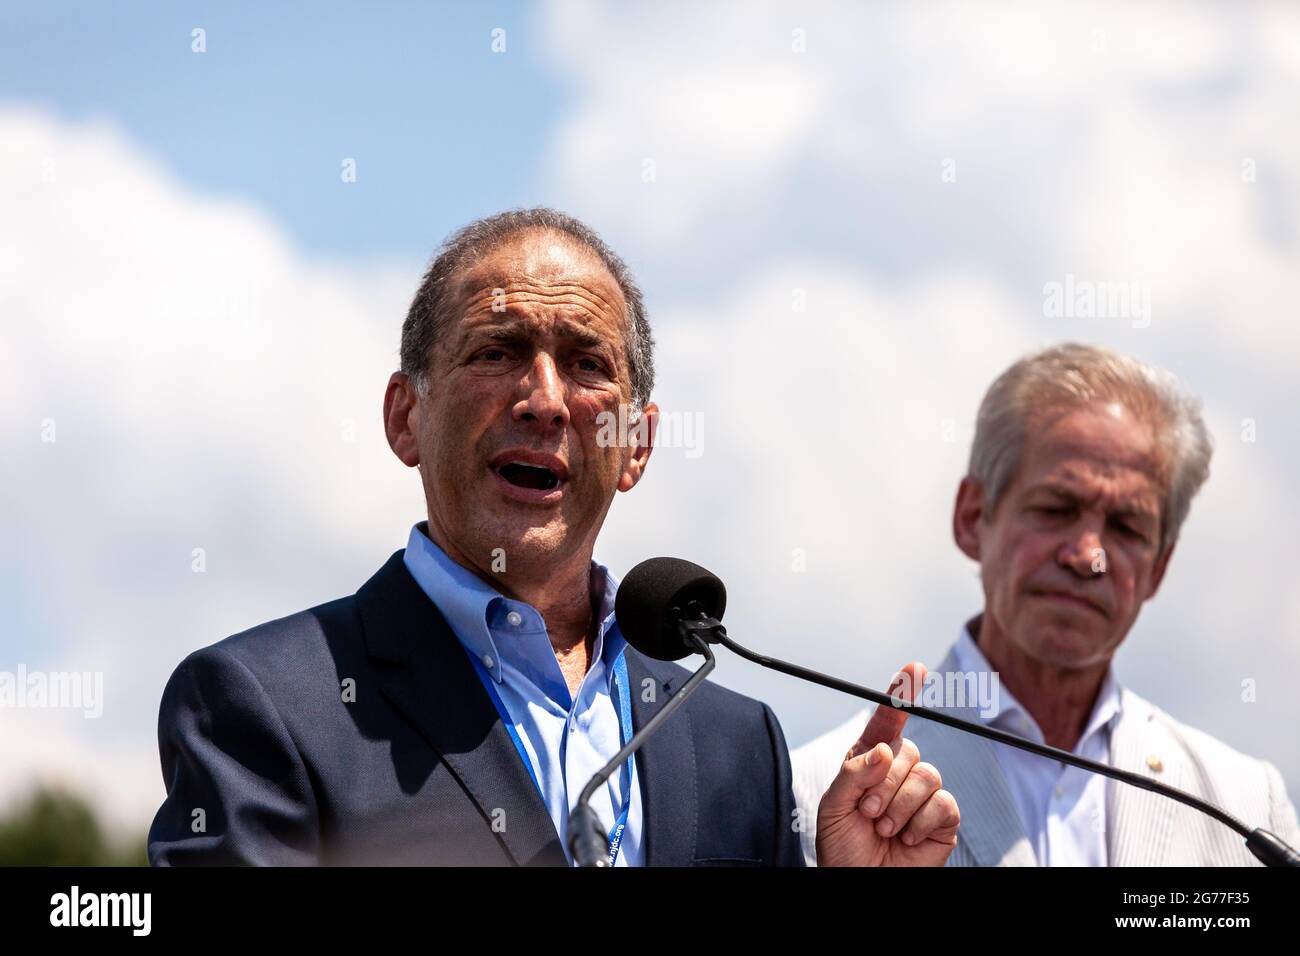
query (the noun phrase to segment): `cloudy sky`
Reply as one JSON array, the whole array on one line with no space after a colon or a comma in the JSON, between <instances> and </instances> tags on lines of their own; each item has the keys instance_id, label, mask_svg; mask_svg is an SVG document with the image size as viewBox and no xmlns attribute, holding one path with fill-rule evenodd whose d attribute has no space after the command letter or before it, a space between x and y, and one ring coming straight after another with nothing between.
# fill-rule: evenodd
<instances>
[{"instance_id":1,"label":"cloudy sky","mask_svg":"<svg viewBox=\"0 0 1300 956\"><path fill-rule=\"evenodd\" d=\"M144 827L164 795L155 742L158 697L171 670L188 652L261 622L352 592L398 547L424 508L417 481L387 450L379 413L408 299L439 239L471 218L516 205L552 204L590 221L628 261L644 287L659 343L657 402L696 425L696 448L660 448L639 488L615 502L596 555L620 574L651 554L690 556L728 581L728 630L752 647L878 685L904 660L938 661L980 599L975 569L951 544L950 511L983 388L1020 353L1067 338L1110 345L1171 369L1204 401L1217 452L1160 596L1147 607L1117 658L1119 679L1183 719L1275 764L1300 794L1300 598L1295 559L1300 471L1296 376L1300 363L1300 11L1280 5L588 5L346 5L269 10L255 4L14 4L0 10L0 483L5 545L0 551L0 669L102 671L103 717L49 709L0 711L0 804L45 778L72 781L118 822ZM795 745L857 710L855 701L723 659L717 680L771 702ZM1146 313L1062 316L1045 307L1045 286L1073 280L1149 294Z\"/></svg>"}]
</instances>

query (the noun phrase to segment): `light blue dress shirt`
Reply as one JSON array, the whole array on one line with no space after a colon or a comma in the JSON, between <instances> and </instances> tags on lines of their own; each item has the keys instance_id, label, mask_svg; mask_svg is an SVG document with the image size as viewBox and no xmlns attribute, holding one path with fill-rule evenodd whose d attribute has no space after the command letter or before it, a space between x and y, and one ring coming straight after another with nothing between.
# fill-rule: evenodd
<instances>
[{"instance_id":1,"label":"light blue dress shirt","mask_svg":"<svg viewBox=\"0 0 1300 956\"><path fill-rule=\"evenodd\" d=\"M623 747L617 704L612 693L614 664L627 645L615 622L614 601L618 583L603 566L593 561L591 571L593 594L600 594L601 631L594 644L589 668L574 698L557 662L542 616L530 605L504 597L475 574L452 560L426 535L426 521L412 527L403 561L419 586L437 606L463 647L488 673L530 759L546 805L569 862L573 862L565 839L569 815L586 783ZM644 865L644 848L640 789L633 761L630 779L626 765L593 794L591 802L607 834L630 791L631 803L615 867Z\"/></svg>"}]
</instances>

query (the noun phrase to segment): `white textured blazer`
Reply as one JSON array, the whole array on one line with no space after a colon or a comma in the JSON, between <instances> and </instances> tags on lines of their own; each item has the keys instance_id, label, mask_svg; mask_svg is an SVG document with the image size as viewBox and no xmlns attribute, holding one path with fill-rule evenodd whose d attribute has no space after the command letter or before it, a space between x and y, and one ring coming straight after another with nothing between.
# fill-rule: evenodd
<instances>
[{"instance_id":1,"label":"white textured blazer","mask_svg":"<svg viewBox=\"0 0 1300 956\"><path fill-rule=\"evenodd\" d=\"M1249 826L1268 829L1290 845L1300 849L1300 826L1279 772L1272 764L1240 753L1207 734L1179 722L1125 687L1121 689L1121 715L1111 733L1110 765L1156 779L1216 805ZM1036 856L1022 826L991 741L912 716L903 733L918 746L922 759L938 768L945 788L955 796L961 812L958 845L947 861L948 866L1036 866ZM1219 822L1167 797L1107 778L1106 819L1107 858L1110 866L1229 866L1262 865L1244 845L1244 839ZM794 794L804 820L815 821L819 802L872 712L868 707L838 727L792 752ZM815 865L815 826L809 825L802 832L803 850L809 865ZM956 716L978 723L976 707L939 708ZM958 670L952 650L937 669L940 673Z\"/></svg>"}]
</instances>

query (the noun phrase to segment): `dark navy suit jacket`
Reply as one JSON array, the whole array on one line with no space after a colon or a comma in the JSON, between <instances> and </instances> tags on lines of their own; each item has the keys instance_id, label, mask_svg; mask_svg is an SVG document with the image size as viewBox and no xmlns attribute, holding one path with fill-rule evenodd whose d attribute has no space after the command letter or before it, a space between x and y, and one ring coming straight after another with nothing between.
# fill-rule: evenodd
<instances>
[{"instance_id":1,"label":"dark navy suit jacket","mask_svg":"<svg viewBox=\"0 0 1300 956\"><path fill-rule=\"evenodd\" d=\"M167 795L148 832L148 856L153 865L242 864L566 865L559 833L459 641L405 567L399 550L356 594L251 629L189 655L176 669L164 690L159 717L159 746ZM706 682L636 755L643 805L646 862L653 866L728 865L802 865L787 747L778 723L768 706ZM648 659L629 647L626 651L636 729L644 725L689 675L684 668ZM653 680L654 702L645 701L646 678ZM344 686L355 687L355 702L345 702Z\"/></svg>"}]
</instances>

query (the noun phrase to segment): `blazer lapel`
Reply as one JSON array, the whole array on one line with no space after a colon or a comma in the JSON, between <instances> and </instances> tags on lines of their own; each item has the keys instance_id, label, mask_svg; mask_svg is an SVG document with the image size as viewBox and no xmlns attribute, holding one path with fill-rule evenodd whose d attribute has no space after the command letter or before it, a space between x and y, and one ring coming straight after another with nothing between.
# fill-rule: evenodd
<instances>
[{"instance_id":1,"label":"blazer lapel","mask_svg":"<svg viewBox=\"0 0 1300 956\"><path fill-rule=\"evenodd\" d=\"M477 805L487 826L501 818L505 824L496 835L516 865L568 865L561 844L545 805L464 650L443 617L406 570L400 550L357 593L368 653L389 666L382 667L380 691L426 738Z\"/></svg>"},{"instance_id":2,"label":"blazer lapel","mask_svg":"<svg viewBox=\"0 0 1300 956\"><path fill-rule=\"evenodd\" d=\"M1108 800L1107 845L1109 866L1162 866L1169 847L1174 816L1180 806L1165 796L1112 780L1107 780ZM1146 702L1128 690L1123 688L1121 714L1111 737L1111 765L1177 787L1183 787L1180 765L1176 761L1178 748L1162 746L1161 735L1153 730L1153 711Z\"/></svg>"},{"instance_id":3,"label":"blazer lapel","mask_svg":"<svg viewBox=\"0 0 1300 956\"><path fill-rule=\"evenodd\" d=\"M959 845L964 844L977 866L1036 866L1037 860L1023 828L991 741L984 738L933 725L934 729L924 735L904 733L918 742L923 759L938 768L944 780L944 786L954 794L960 807L962 820L958 835ZM978 723L977 711L973 708L946 708L944 713Z\"/></svg>"},{"instance_id":4,"label":"blazer lapel","mask_svg":"<svg viewBox=\"0 0 1300 956\"><path fill-rule=\"evenodd\" d=\"M690 712L683 706L675 712L638 751L635 757L642 798L643 835L646 865L651 866L689 866L695 861L698 808L694 783L697 769ZM629 646L625 651L632 701L633 727L639 731L687 678L674 668L649 660Z\"/></svg>"},{"instance_id":5,"label":"blazer lapel","mask_svg":"<svg viewBox=\"0 0 1300 956\"><path fill-rule=\"evenodd\" d=\"M1036 856L1026 836L991 740L913 717L904 733L918 742L923 759L938 768L948 788L958 800L962 819L958 835L959 847L963 843L977 866L1037 866ZM971 707L942 708L945 713L975 723L980 722L977 708ZM951 650L935 671L941 674L958 671L956 655Z\"/></svg>"}]
</instances>

